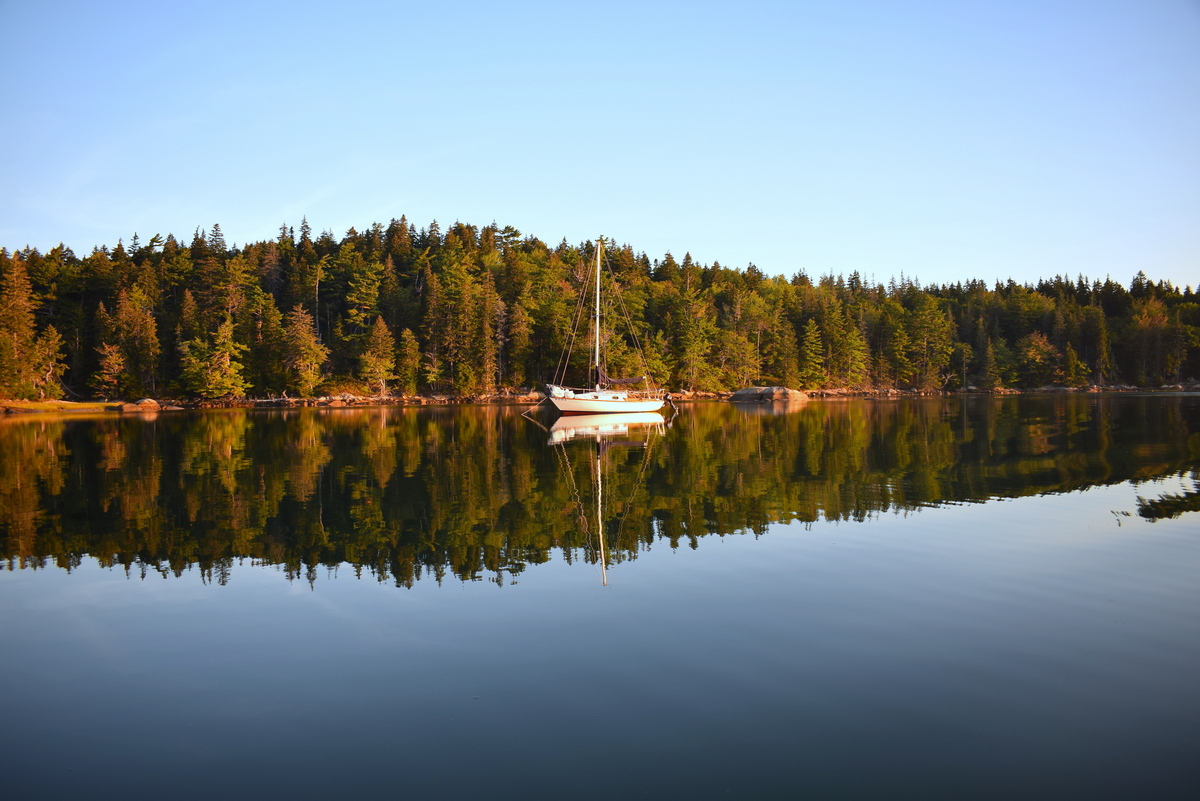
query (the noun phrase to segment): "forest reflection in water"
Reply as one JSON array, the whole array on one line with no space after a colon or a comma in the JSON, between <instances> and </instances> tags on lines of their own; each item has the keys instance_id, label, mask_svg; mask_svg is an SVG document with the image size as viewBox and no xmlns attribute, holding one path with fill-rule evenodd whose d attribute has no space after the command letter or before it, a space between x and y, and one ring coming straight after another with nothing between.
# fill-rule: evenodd
<instances>
[{"instance_id":1,"label":"forest reflection in water","mask_svg":"<svg viewBox=\"0 0 1200 801\"><path fill-rule=\"evenodd\" d=\"M175 575L196 566L207 580L223 582L238 559L282 566L289 576L314 580L323 568L347 564L402 587L424 577L511 582L529 565L549 561L557 550L567 562L598 558L587 512L595 501L595 439L552 445L546 429L521 416L521 407L476 406L267 411L229 410L136 417L7 419L0 422L0 527L6 568L75 567L89 554L103 565ZM654 545L702 547L705 536L764 531L775 522L866 521L882 513L945 504L1080 490L1089 486L1179 476L1185 491L1138 500L1138 513L1150 519L1196 512L1200 502L1200 398L1185 395L1065 395L827 401L788 406L686 405L669 427L638 430L632 444L603 448L604 528L609 564L629 560Z\"/></svg>"}]
</instances>

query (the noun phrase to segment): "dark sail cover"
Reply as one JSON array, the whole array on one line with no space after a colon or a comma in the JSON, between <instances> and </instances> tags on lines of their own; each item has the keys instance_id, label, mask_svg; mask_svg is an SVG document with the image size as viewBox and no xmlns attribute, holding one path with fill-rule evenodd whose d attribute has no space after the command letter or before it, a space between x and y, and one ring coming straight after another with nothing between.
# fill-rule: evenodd
<instances>
[{"instance_id":1,"label":"dark sail cover","mask_svg":"<svg viewBox=\"0 0 1200 801\"><path fill-rule=\"evenodd\" d=\"M625 378L617 378L609 376L601 367L600 372L600 383L603 384L621 386L636 384L647 380L645 376L640 376Z\"/></svg>"}]
</instances>

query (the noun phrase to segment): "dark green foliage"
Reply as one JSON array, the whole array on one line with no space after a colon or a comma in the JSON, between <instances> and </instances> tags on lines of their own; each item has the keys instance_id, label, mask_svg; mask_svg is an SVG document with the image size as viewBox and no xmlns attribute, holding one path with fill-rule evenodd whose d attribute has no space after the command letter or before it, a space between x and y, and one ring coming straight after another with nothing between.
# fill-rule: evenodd
<instances>
[{"instance_id":1,"label":"dark green foliage","mask_svg":"<svg viewBox=\"0 0 1200 801\"><path fill-rule=\"evenodd\" d=\"M376 319L398 340L388 369L372 355L372 374L396 375L401 393L429 391L466 395L529 387L550 380L570 335L578 293L588 290L595 243L548 245L509 226L432 223L422 231L404 218L349 231L339 242L328 230L315 237L305 219L296 232L285 224L274 239L231 249L218 226L196 230L187 247L170 235L99 248L81 259L68 249L0 251L3 302L0 311L0 396L53 396L62 386L118 397L180 391L202 394L311 392L322 379L353 383L362 377ZM761 383L806 387L868 387L924 390L1125 383L1152 386L1200 377L1200 308L1194 293L1137 274L1128 290L1116 282L1056 277L1028 286L1009 281L990 288L980 281L922 288L903 276L886 284L865 284L861 276L771 278L752 265L745 270L702 264L691 256L652 258L615 242L605 250L612 277L619 281L632 332L617 307L609 310L603 333L611 375L648 373L671 390L730 390ZM591 384L582 347L566 361L568 383ZM286 349L299 337L320 351L297 356ZM282 311L302 306L309 323L301 324Z\"/></svg>"}]
</instances>

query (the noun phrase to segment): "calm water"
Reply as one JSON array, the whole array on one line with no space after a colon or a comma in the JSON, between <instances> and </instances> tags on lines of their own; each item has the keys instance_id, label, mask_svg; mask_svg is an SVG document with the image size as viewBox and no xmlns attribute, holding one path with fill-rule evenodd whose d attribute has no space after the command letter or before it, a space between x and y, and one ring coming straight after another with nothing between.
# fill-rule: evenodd
<instances>
[{"instance_id":1,"label":"calm water","mask_svg":"<svg viewBox=\"0 0 1200 801\"><path fill-rule=\"evenodd\" d=\"M458 408L199 413L128 418L0 420L0 679L6 689L0 733L6 797L582 798L1025 797L1200 798L1200 397L1179 395L812 402L784 415L720 404L687 405L674 423L549 445L552 434L511 408Z\"/></svg>"}]
</instances>

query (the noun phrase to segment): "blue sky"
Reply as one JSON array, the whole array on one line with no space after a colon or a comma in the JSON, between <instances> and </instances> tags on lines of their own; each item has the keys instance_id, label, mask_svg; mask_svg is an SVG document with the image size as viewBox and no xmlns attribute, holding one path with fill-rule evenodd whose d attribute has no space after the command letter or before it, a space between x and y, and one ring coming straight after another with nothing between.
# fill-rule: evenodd
<instances>
[{"instance_id":1,"label":"blue sky","mask_svg":"<svg viewBox=\"0 0 1200 801\"><path fill-rule=\"evenodd\" d=\"M1181 285L1200 285L1200 2L1192 0L950 2L532 3L167 3L0 0L5 45L0 77L5 122L0 129L0 246L49 248L62 241L83 255L94 246L162 232L189 239L195 228L219 223L231 243L273 238L283 222L343 233L404 214L421 228L431 221L511 225L551 243L608 235L656 258L667 252L739 268L753 262L769 274L860 274L883 282L903 274L924 283L1085 275L1128 282L1137 271Z\"/></svg>"}]
</instances>

